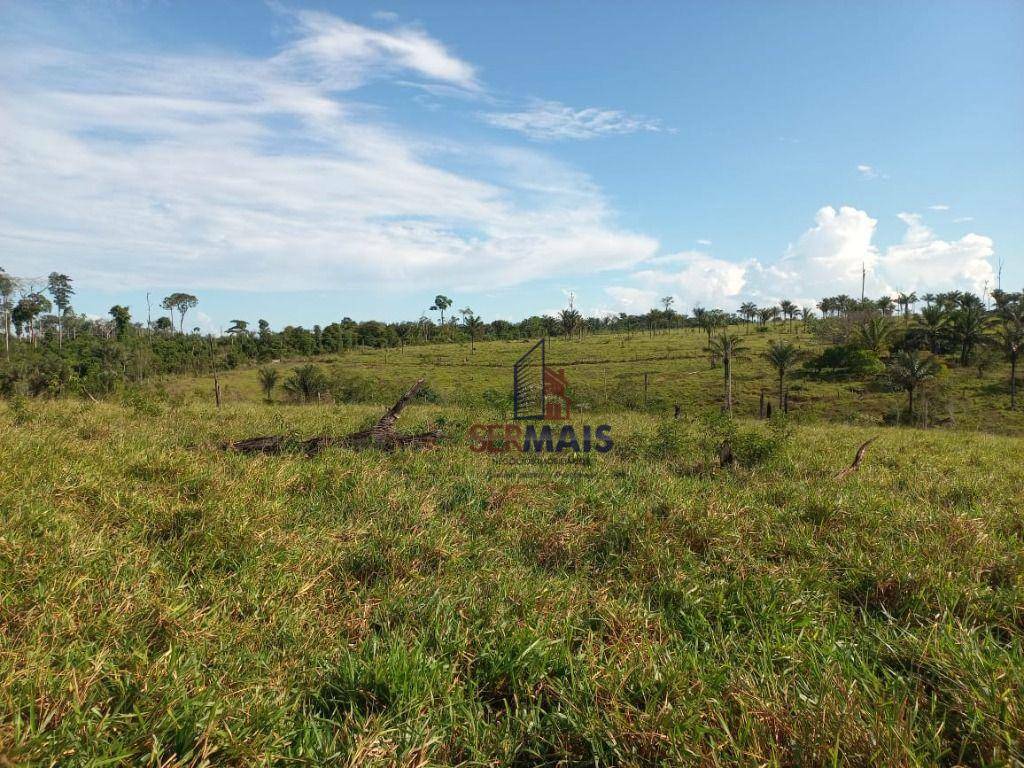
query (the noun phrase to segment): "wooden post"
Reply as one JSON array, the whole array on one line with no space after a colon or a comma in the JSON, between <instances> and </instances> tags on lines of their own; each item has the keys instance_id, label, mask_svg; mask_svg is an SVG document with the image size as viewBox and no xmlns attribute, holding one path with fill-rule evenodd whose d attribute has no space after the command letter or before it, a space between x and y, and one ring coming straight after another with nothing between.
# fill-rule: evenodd
<instances>
[{"instance_id":1,"label":"wooden post","mask_svg":"<svg viewBox=\"0 0 1024 768\"><path fill-rule=\"evenodd\" d=\"M643 403L645 411L648 403L648 372L644 372L644 398Z\"/></svg>"},{"instance_id":2,"label":"wooden post","mask_svg":"<svg viewBox=\"0 0 1024 768\"><path fill-rule=\"evenodd\" d=\"M218 375L215 372L214 379L214 390L216 406L217 408L221 408L221 388Z\"/></svg>"},{"instance_id":3,"label":"wooden post","mask_svg":"<svg viewBox=\"0 0 1024 768\"><path fill-rule=\"evenodd\" d=\"M759 414L759 419L763 420L766 416L765 399L765 390L763 386L760 391Z\"/></svg>"}]
</instances>

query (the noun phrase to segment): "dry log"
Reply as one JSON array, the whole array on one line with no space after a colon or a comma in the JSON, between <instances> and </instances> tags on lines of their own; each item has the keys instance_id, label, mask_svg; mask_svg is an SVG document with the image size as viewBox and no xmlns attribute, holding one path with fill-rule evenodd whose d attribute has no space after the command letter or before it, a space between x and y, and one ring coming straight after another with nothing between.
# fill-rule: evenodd
<instances>
[{"instance_id":1,"label":"dry log","mask_svg":"<svg viewBox=\"0 0 1024 768\"><path fill-rule=\"evenodd\" d=\"M858 449L851 465L841 471L835 476L834 480L842 480L854 472L858 470L866 454L868 448L877 438L877 436L871 438L863 443Z\"/></svg>"},{"instance_id":2,"label":"dry log","mask_svg":"<svg viewBox=\"0 0 1024 768\"><path fill-rule=\"evenodd\" d=\"M404 435L396 432L394 427L401 413L423 385L424 380L420 379L384 414L372 428L340 437L324 435L298 441L286 436L262 436L231 442L225 445L225 449L245 453L275 454L290 451L300 451L312 457L332 445L358 449L375 447L384 450L393 450L399 448L426 448L434 446L441 435L436 431L410 435Z\"/></svg>"}]
</instances>

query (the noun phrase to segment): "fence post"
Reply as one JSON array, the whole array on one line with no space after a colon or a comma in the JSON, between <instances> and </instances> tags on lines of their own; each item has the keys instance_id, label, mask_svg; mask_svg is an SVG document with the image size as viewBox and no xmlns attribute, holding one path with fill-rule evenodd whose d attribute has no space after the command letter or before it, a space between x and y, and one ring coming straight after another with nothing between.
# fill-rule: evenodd
<instances>
[{"instance_id":1,"label":"fence post","mask_svg":"<svg viewBox=\"0 0 1024 768\"><path fill-rule=\"evenodd\" d=\"M216 406L217 408L221 408L221 388L218 375L215 372L214 379L214 390Z\"/></svg>"}]
</instances>

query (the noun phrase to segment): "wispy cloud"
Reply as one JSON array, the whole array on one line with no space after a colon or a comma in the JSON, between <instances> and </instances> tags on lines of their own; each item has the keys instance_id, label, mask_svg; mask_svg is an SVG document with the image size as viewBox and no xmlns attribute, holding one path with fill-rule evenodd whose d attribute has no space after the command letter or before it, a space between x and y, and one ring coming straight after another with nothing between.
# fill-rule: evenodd
<instances>
[{"instance_id":1,"label":"wispy cloud","mask_svg":"<svg viewBox=\"0 0 1024 768\"><path fill-rule=\"evenodd\" d=\"M612 109L591 108L575 109L556 101L535 101L529 108L519 111L482 113L480 118L494 126L519 132L535 140L548 141L571 139L592 139L605 136L629 134L639 132L655 132L665 130L661 121Z\"/></svg>"},{"instance_id":2,"label":"wispy cloud","mask_svg":"<svg viewBox=\"0 0 1024 768\"><path fill-rule=\"evenodd\" d=\"M119 53L93 54L42 47L7 49L0 54L0 168L0 240L18 245L3 266L31 275L47 264L73 272L82 285L122 288L174 286L279 291L390 285L401 287L428 280L453 287L484 287L602 269L629 267L657 252L655 239L620 228L600 189L585 175L536 151L445 140L395 129L380 109L349 93L372 81L415 82L469 94L483 90L475 69L419 28L369 29L324 13L302 12L289 16L292 34L274 55L258 58L229 54L194 56ZM448 168L455 156L462 171Z\"/></svg>"},{"instance_id":3,"label":"wispy cloud","mask_svg":"<svg viewBox=\"0 0 1024 768\"><path fill-rule=\"evenodd\" d=\"M712 245L712 241L708 239L699 239L695 242L703 246L710 246Z\"/></svg>"},{"instance_id":4,"label":"wispy cloud","mask_svg":"<svg viewBox=\"0 0 1024 768\"><path fill-rule=\"evenodd\" d=\"M950 210L950 206L946 204L936 204L929 206L929 210L940 212L948 211Z\"/></svg>"},{"instance_id":5,"label":"wispy cloud","mask_svg":"<svg viewBox=\"0 0 1024 768\"><path fill-rule=\"evenodd\" d=\"M862 179L868 180L881 179L887 179L889 178L887 174L883 173L873 166L866 164L857 164L856 169Z\"/></svg>"},{"instance_id":6,"label":"wispy cloud","mask_svg":"<svg viewBox=\"0 0 1024 768\"><path fill-rule=\"evenodd\" d=\"M959 217L953 219L953 223L966 223L974 221L974 217L970 216L965 216Z\"/></svg>"}]
</instances>

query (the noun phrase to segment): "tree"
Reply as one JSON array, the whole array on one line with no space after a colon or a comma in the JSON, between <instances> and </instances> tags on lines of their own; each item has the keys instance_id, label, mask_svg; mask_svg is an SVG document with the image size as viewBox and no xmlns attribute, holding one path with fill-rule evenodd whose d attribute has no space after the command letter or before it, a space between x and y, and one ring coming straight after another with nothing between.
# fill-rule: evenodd
<instances>
[{"instance_id":1,"label":"tree","mask_svg":"<svg viewBox=\"0 0 1024 768\"><path fill-rule=\"evenodd\" d=\"M721 357L724 375L725 399L724 407L728 413L732 414L732 363L736 356L744 350L743 339L738 334L722 331L709 342L713 353Z\"/></svg>"},{"instance_id":2,"label":"tree","mask_svg":"<svg viewBox=\"0 0 1024 768\"><path fill-rule=\"evenodd\" d=\"M51 310L52 304L45 296L38 292L33 292L22 297L12 311L12 318L17 328L27 326L31 342L35 344L35 322L37 317Z\"/></svg>"},{"instance_id":3,"label":"tree","mask_svg":"<svg viewBox=\"0 0 1024 768\"><path fill-rule=\"evenodd\" d=\"M227 333L234 336L237 335L245 335L248 331L248 322L244 320L236 319L231 320L231 326L227 329Z\"/></svg>"},{"instance_id":4,"label":"tree","mask_svg":"<svg viewBox=\"0 0 1024 768\"><path fill-rule=\"evenodd\" d=\"M265 398L268 403L272 402L274 389L279 379L279 371L274 367L266 366L259 369L258 374L259 382Z\"/></svg>"},{"instance_id":5,"label":"tree","mask_svg":"<svg viewBox=\"0 0 1024 768\"><path fill-rule=\"evenodd\" d=\"M779 408L783 407L785 373L795 364L799 356L799 350L794 344L786 342L774 341L770 344L766 357L778 374L778 388Z\"/></svg>"},{"instance_id":6,"label":"tree","mask_svg":"<svg viewBox=\"0 0 1024 768\"><path fill-rule=\"evenodd\" d=\"M928 342L930 351L936 355L939 350L939 343L943 335L947 332L950 321L949 315L943 307L929 302L920 314L920 322ZM932 295L927 293L926 297Z\"/></svg>"},{"instance_id":7,"label":"tree","mask_svg":"<svg viewBox=\"0 0 1024 768\"><path fill-rule=\"evenodd\" d=\"M180 292L175 292L164 298L161 303L161 307L170 311L177 310L179 314L179 332L183 332L183 328L184 318L188 310L198 305L198 299L193 295Z\"/></svg>"},{"instance_id":8,"label":"tree","mask_svg":"<svg viewBox=\"0 0 1024 768\"><path fill-rule=\"evenodd\" d=\"M814 309L809 306L804 306L800 311L800 315L803 322L804 330L807 330L810 321L814 319Z\"/></svg>"},{"instance_id":9,"label":"tree","mask_svg":"<svg viewBox=\"0 0 1024 768\"><path fill-rule=\"evenodd\" d=\"M475 352L475 341L479 336L484 324L481 318L473 313L471 309L467 307L463 312L463 323L465 328L469 334L471 343L471 352Z\"/></svg>"},{"instance_id":10,"label":"tree","mask_svg":"<svg viewBox=\"0 0 1024 768\"><path fill-rule=\"evenodd\" d=\"M117 339L124 340L131 323L130 311L128 307L121 305L115 305L108 310L114 322Z\"/></svg>"},{"instance_id":11,"label":"tree","mask_svg":"<svg viewBox=\"0 0 1024 768\"><path fill-rule=\"evenodd\" d=\"M894 385L907 392L908 396L908 411L912 419L914 410L914 393L927 381L937 376L942 368L932 355L915 352L902 351L894 356L889 365L889 376Z\"/></svg>"},{"instance_id":12,"label":"tree","mask_svg":"<svg viewBox=\"0 0 1024 768\"><path fill-rule=\"evenodd\" d=\"M3 314L3 325L5 333L5 344L6 356L9 362L10 358L11 314L13 307L12 301L16 285L15 279L0 267L0 310Z\"/></svg>"},{"instance_id":13,"label":"tree","mask_svg":"<svg viewBox=\"0 0 1024 768\"><path fill-rule=\"evenodd\" d=\"M987 331L990 325L990 319L986 314L983 306L968 299L960 299L961 307L951 314L949 327L950 333L960 346L960 366L966 366L970 362L970 358L975 346L984 342ZM975 298L971 293L965 296Z\"/></svg>"},{"instance_id":14,"label":"tree","mask_svg":"<svg viewBox=\"0 0 1024 768\"><path fill-rule=\"evenodd\" d=\"M560 311L558 320L565 335L571 337L581 325L583 319L581 313L573 308L568 308Z\"/></svg>"},{"instance_id":15,"label":"tree","mask_svg":"<svg viewBox=\"0 0 1024 768\"><path fill-rule=\"evenodd\" d=\"M445 311L453 305L453 300L443 295L438 294L435 298L434 303L430 308L430 311L440 311L440 324L443 328L444 324Z\"/></svg>"},{"instance_id":16,"label":"tree","mask_svg":"<svg viewBox=\"0 0 1024 768\"><path fill-rule=\"evenodd\" d=\"M798 311L798 307L790 300L782 300L780 303L780 308L783 315L789 320L790 330L792 333L793 319L796 315Z\"/></svg>"},{"instance_id":17,"label":"tree","mask_svg":"<svg viewBox=\"0 0 1024 768\"><path fill-rule=\"evenodd\" d=\"M307 364L294 370L289 378L285 380L282 386L292 397L305 403L323 393L327 392L329 384L327 376L320 367L312 364Z\"/></svg>"},{"instance_id":18,"label":"tree","mask_svg":"<svg viewBox=\"0 0 1024 768\"><path fill-rule=\"evenodd\" d=\"M75 292L72 286L72 281L67 275L53 272L48 277L48 285L47 289L53 298L53 302L58 310L58 346L62 348L62 341L64 325L64 315L70 307L70 298Z\"/></svg>"},{"instance_id":19,"label":"tree","mask_svg":"<svg viewBox=\"0 0 1024 768\"><path fill-rule=\"evenodd\" d=\"M1014 410L1016 406L1016 371L1021 350L1024 346L1024 302L1018 301L1005 303L1000 313L1000 323L996 331L996 338L1003 352L1010 364L1010 409Z\"/></svg>"},{"instance_id":20,"label":"tree","mask_svg":"<svg viewBox=\"0 0 1024 768\"><path fill-rule=\"evenodd\" d=\"M858 341L860 346L880 356L886 350L891 331L891 325L885 317L872 317L862 324L858 331Z\"/></svg>"},{"instance_id":21,"label":"tree","mask_svg":"<svg viewBox=\"0 0 1024 768\"><path fill-rule=\"evenodd\" d=\"M750 324L753 318L757 316L758 309L753 302L744 302L739 309L740 316L744 318L747 326L747 332L749 333Z\"/></svg>"}]
</instances>

